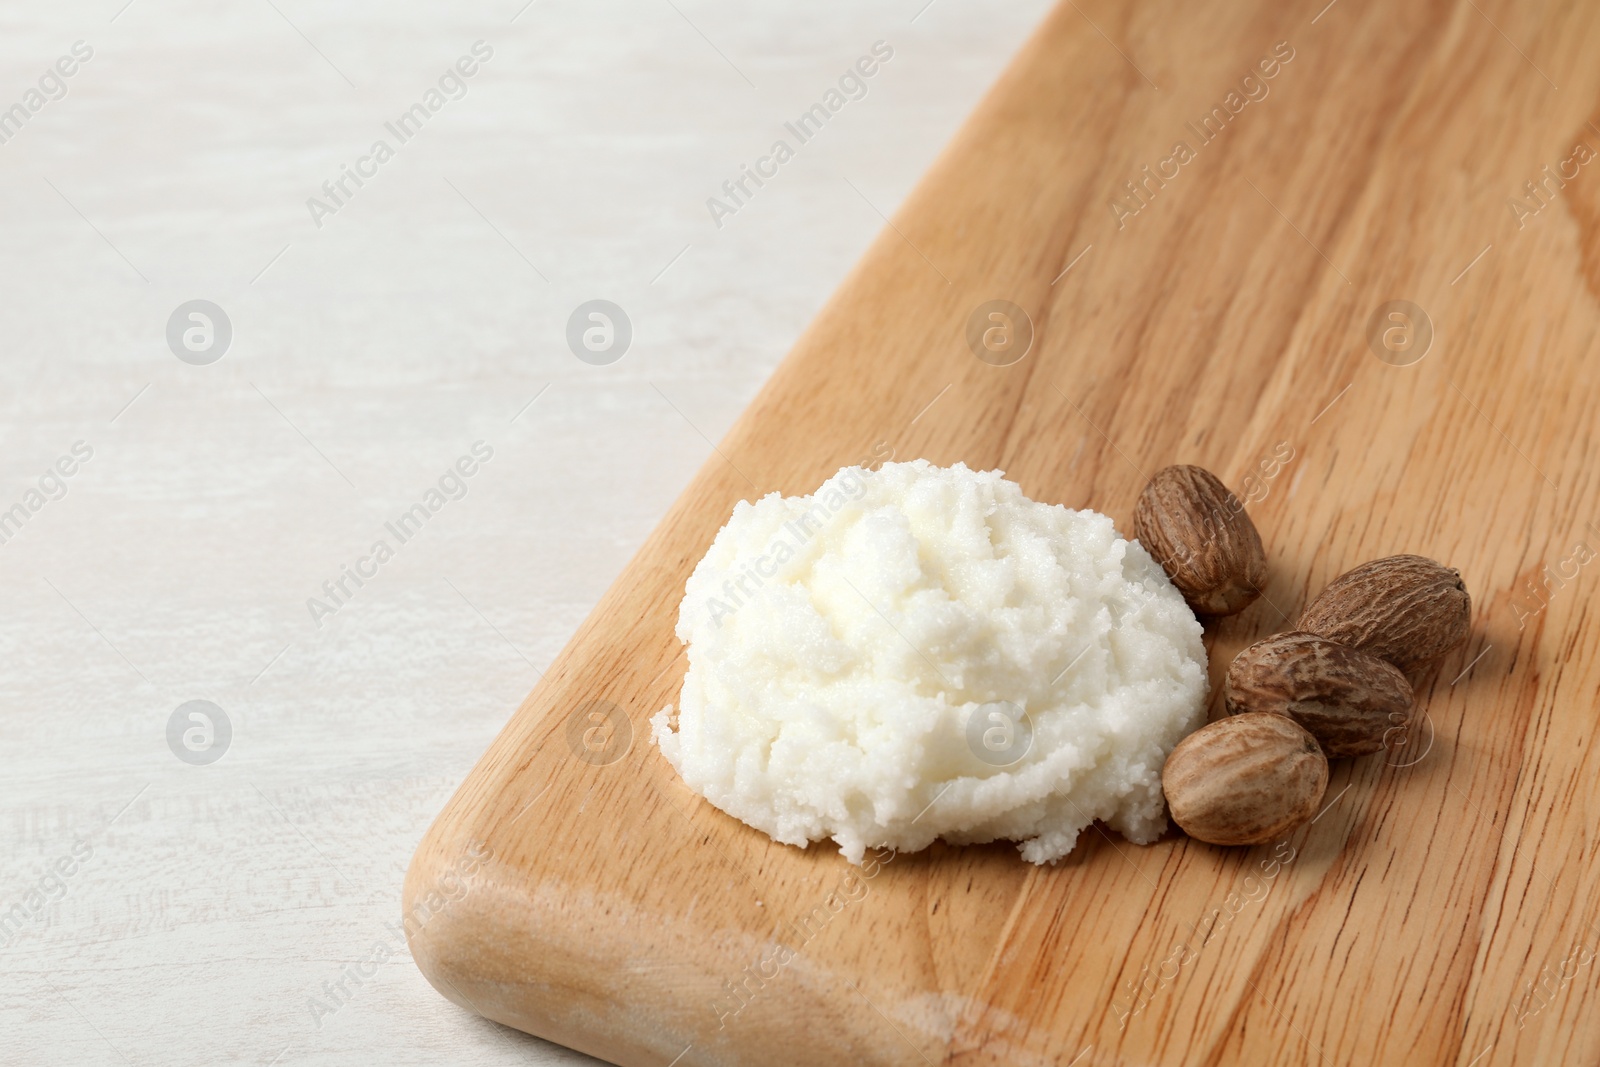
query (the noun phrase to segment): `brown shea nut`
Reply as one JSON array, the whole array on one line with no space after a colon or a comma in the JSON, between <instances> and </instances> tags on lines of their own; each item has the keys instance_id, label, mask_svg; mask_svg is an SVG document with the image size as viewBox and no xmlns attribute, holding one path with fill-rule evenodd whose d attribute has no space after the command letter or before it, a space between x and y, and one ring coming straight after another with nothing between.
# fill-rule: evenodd
<instances>
[{"instance_id":1,"label":"brown shea nut","mask_svg":"<svg viewBox=\"0 0 1600 1067\"><path fill-rule=\"evenodd\" d=\"M1458 571L1418 555L1398 555L1367 562L1337 577L1304 609L1295 629L1314 633L1386 660L1408 673L1431 663L1465 641L1470 628L1471 600Z\"/></svg>"},{"instance_id":2,"label":"brown shea nut","mask_svg":"<svg viewBox=\"0 0 1600 1067\"><path fill-rule=\"evenodd\" d=\"M1222 616L1238 613L1255 600L1266 580L1266 559L1259 534L1240 501L1213 473L1195 465L1174 465L1157 472L1141 492L1134 514L1135 536L1163 568L1193 610L1199 615Z\"/></svg>"},{"instance_id":3,"label":"brown shea nut","mask_svg":"<svg viewBox=\"0 0 1600 1067\"><path fill-rule=\"evenodd\" d=\"M1224 696L1229 715L1264 711L1288 716L1316 738L1328 758L1359 756L1381 750L1388 731L1408 723L1414 700L1412 687L1401 670L1386 661L1312 633L1291 631L1273 636L1247 647L1231 663L1225 679Z\"/></svg>"},{"instance_id":4,"label":"brown shea nut","mask_svg":"<svg viewBox=\"0 0 1600 1067\"><path fill-rule=\"evenodd\" d=\"M1192 838L1217 845L1254 845L1276 840L1316 815L1328 781L1328 763L1316 739L1289 717L1269 712L1248 712L1209 723L1180 742L1166 759L1162 774L1163 788L1173 820Z\"/></svg>"}]
</instances>

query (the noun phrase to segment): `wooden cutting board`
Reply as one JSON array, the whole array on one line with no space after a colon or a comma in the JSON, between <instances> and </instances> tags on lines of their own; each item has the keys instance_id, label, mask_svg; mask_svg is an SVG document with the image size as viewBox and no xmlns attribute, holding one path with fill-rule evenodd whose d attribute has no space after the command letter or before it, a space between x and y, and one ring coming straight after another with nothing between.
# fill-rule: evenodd
<instances>
[{"instance_id":1,"label":"wooden cutting board","mask_svg":"<svg viewBox=\"0 0 1600 1067\"><path fill-rule=\"evenodd\" d=\"M405 886L414 959L443 994L485 1016L625 1065L1314 1063L1549 1064L1600 1060L1600 880L1595 730L1600 668L1591 605L1600 577L1600 451L1593 432L1600 409L1600 160L1577 159L1600 148L1600 6L1584 3L1265 3L1062 5L1041 26L513 718L421 843ZM1242 615L1208 626L1213 686L1238 648L1287 625L1336 573L1382 554L1422 552L1460 568L1476 601L1473 637L1419 688L1426 715L1404 747L1334 767L1323 814L1281 846L1227 851L1172 835L1146 848L1091 830L1057 867L1028 866L1010 845L932 849L852 871L829 843L803 850L775 844L689 793L649 742L648 716L674 700L686 664L672 632L684 580L737 500L810 491L842 465L891 457L1004 468L1034 498L1107 511L1125 531L1146 474L1175 461L1207 465L1248 498L1273 568L1264 597ZM1032 328L1022 359L1023 318L988 319L989 301L1016 305Z\"/></svg>"}]
</instances>

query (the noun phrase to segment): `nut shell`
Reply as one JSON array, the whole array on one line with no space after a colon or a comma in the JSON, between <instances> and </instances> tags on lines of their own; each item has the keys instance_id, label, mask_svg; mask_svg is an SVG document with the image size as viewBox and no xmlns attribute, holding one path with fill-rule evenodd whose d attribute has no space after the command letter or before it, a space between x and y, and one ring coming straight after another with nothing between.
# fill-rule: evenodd
<instances>
[{"instance_id":1,"label":"nut shell","mask_svg":"<svg viewBox=\"0 0 1600 1067\"><path fill-rule=\"evenodd\" d=\"M1337 577L1304 610L1295 629L1314 633L1388 661L1408 674L1428 665L1464 642L1470 629L1471 600L1458 571L1419 555L1397 555L1367 562Z\"/></svg>"},{"instance_id":2,"label":"nut shell","mask_svg":"<svg viewBox=\"0 0 1600 1067\"><path fill-rule=\"evenodd\" d=\"M1277 840L1315 815L1327 786L1328 763L1316 739L1288 717L1267 712L1250 712L1212 722L1181 741L1168 756L1162 772L1163 789L1174 821L1192 838L1218 845L1253 845Z\"/></svg>"},{"instance_id":3,"label":"nut shell","mask_svg":"<svg viewBox=\"0 0 1600 1067\"><path fill-rule=\"evenodd\" d=\"M1406 726L1414 703L1413 689L1403 672L1389 662L1315 634L1291 631L1262 640L1242 651L1229 666L1224 685L1225 702L1230 716L1258 711L1286 715L1314 736L1328 758L1359 756L1381 750L1389 730Z\"/></svg>"},{"instance_id":4,"label":"nut shell","mask_svg":"<svg viewBox=\"0 0 1600 1067\"><path fill-rule=\"evenodd\" d=\"M1261 538L1239 499L1212 473L1198 466L1176 464L1156 473L1142 491L1135 509L1134 522L1137 539L1161 565L1192 609L1199 615L1222 616L1239 613L1259 596L1268 572Z\"/></svg>"}]
</instances>

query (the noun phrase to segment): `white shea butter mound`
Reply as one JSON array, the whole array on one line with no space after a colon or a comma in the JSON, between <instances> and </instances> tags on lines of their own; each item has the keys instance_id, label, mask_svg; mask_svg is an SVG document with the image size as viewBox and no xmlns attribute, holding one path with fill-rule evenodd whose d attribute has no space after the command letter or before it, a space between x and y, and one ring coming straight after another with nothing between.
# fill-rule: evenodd
<instances>
[{"instance_id":1,"label":"white shea butter mound","mask_svg":"<svg viewBox=\"0 0 1600 1067\"><path fill-rule=\"evenodd\" d=\"M688 786L727 813L789 845L832 838L853 864L872 846L917 852L939 838L952 845L1012 839L1031 863L1054 862L1072 849L1081 831L1098 819L1136 843L1150 843L1167 827L1160 773L1169 750L1203 722L1207 682L1201 625L1161 569L1137 542L1123 539L1105 515L1031 501L1000 472L938 467L921 461L840 470L812 496L740 502L687 583L676 632L687 645L689 666L675 715L670 706L652 719L654 741Z\"/></svg>"}]
</instances>

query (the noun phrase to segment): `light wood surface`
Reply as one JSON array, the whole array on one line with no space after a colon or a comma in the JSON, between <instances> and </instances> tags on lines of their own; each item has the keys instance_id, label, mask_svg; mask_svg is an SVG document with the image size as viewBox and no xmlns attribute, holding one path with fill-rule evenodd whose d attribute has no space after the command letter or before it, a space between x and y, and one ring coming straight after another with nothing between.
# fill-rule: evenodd
<instances>
[{"instance_id":1,"label":"light wood surface","mask_svg":"<svg viewBox=\"0 0 1600 1067\"><path fill-rule=\"evenodd\" d=\"M1048 18L832 299L458 792L420 846L405 886L413 955L436 988L486 1016L632 1067L705 1064L1592 1063L1600 1053L1600 1026L1590 1009L1600 977L1593 730L1600 679L1588 603L1599 569L1577 545L1600 548L1595 424L1600 283L1600 158L1580 167L1536 214L1507 206L1582 143L1599 150L1600 6L1474 3L1392 6L1333 4L1063 5ZM1214 687L1235 650L1282 627L1335 574L1377 555L1416 551L1460 567L1475 600L1474 634L1418 690L1428 717L1404 749L1334 766L1325 813L1278 849L1222 850L1172 835L1148 848L1091 831L1058 867L1031 868L1006 844L895 857L849 894L834 895L851 869L828 843L804 851L775 844L693 796L649 743L647 717L675 699L685 663L672 631L684 580L737 499L809 491L843 463L892 456L1005 469L1032 497L1108 511L1125 531L1145 476L1168 462L1202 463L1248 495L1272 565L1265 597L1242 615L1207 626ZM998 298L1027 311L1036 337L1025 359L1001 368L975 359L964 338L973 309ZM1366 338L1374 310L1395 299L1424 308L1434 335L1421 361L1378 357ZM1293 57L1203 146L1191 129L1282 41ZM1182 139L1194 155L1132 215L1108 202ZM597 733L576 747L598 700L624 709L632 741ZM820 906L828 921L807 941L789 925ZM433 893L470 853L455 901ZM731 1017L726 981L757 992ZM755 979L780 944L798 951Z\"/></svg>"}]
</instances>

